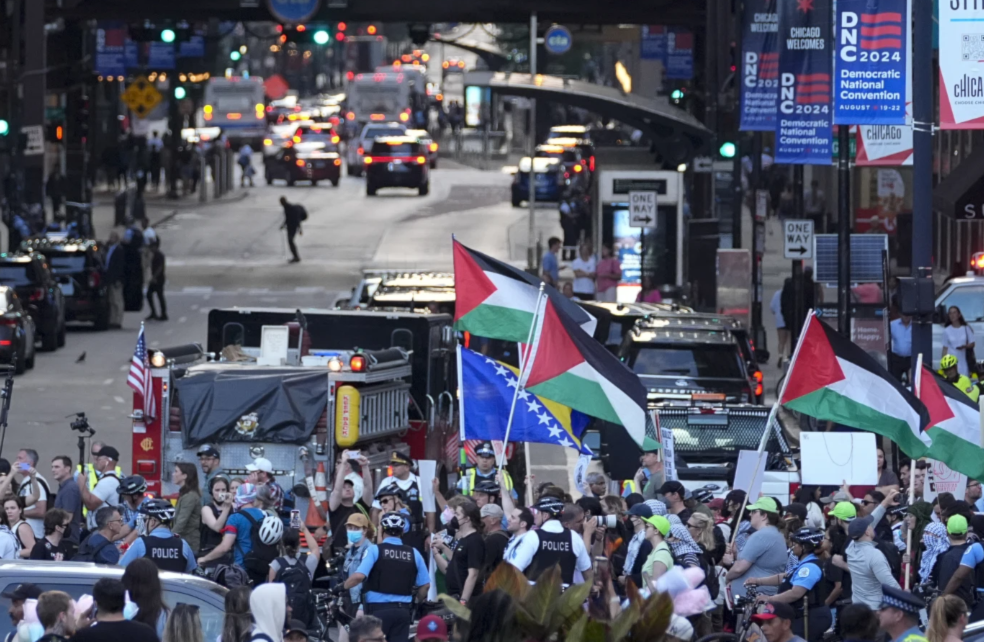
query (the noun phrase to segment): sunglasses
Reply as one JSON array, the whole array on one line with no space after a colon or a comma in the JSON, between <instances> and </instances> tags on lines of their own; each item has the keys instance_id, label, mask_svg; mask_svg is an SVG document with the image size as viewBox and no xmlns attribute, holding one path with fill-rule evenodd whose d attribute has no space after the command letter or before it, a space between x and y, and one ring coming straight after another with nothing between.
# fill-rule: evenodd
<instances>
[{"instance_id":1,"label":"sunglasses","mask_svg":"<svg viewBox=\"0 0 984 642\"><path fill-rule=\"evenodd\" d=\"M699 525L693 524L688 523L686 526L690 529L699 529L700 527Z\"/></svg>"}]
</instances>

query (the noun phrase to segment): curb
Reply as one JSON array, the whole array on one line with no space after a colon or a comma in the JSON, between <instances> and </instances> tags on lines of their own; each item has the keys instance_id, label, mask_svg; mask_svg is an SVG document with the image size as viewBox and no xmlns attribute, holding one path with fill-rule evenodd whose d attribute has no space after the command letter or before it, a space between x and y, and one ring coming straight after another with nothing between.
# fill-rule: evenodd
<instances>
[{"instance_id":1,"label":"curb","mask_svg":"<svg viewBox=\"0 0 984 642\"><path fill-rule=\"evenodd\" d=\"M174 209L167 214L151 223L152 228L167 222L172 219L181 212L208 206L239 202L243 200L249 195L249 191L244 189L233 198L225 198L197 204L197 208L190 205L184 205Z\"/></svg>"}]
</instances>

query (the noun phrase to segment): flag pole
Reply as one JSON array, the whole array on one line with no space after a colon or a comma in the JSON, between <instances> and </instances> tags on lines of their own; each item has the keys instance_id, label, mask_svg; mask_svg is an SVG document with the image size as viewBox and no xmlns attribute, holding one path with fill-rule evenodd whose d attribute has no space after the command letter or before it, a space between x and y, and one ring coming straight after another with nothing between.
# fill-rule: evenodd
<instances>
[{"instance_id":1,"label":"flag pole","mask_svg":"<svg viewBox=\"0 0 984 642\"><path fill-rule=\"evenodd\" d=\"M789 381L790 375L797 360L808 326L814 316L814 310L810 309L806 316L799 336L788 366L785 377L783 378L777 398L770 410L765 428L757 450L756 466L753 472L749 487L749 492L753 488L760 469L761 456L765 449L772 430L773 423L776 419L779 407ZM746 500L741 506L736 524L740 524L744 514L745 508L751 499L746 493ZM731 545L733 546L739 530L735 528L732 534Z\"/></svg>"},{"instance_id":2,"label":"flag pole","mask_svg":"<svg viewBox=\"0 0 984 642\"><path fill-rule=\"evenodd\" d=\"M906 553L909 557L910 562L906 564L904 578L904 588L907 592L910 587L912 551L912 529L907 529L906 546ZM918 353L915 370L915 375L913 379L915 396L919 399L921 391L923 364L923 353ZM910 477L908 505L911 507L915 500L914 490L916 463L916 459L910 459Z\"/></svg>"},{"instance_id":3,"label":"flag pole","mask_svg":"<svg viewBox=\"0 0 984 642\"><path fill-rule=\"evenodd\" d=\"M504 468L505 456L517 403L520 393L525 383L525 376L527 368L532 364L534 353L533 342L544 297L544 285L541 281L533 317L526 344L529 348L529 354L524 358L522 349L518 350L520 359L520 369L507 423L502 446L497 466L500 470Z\"/></svg>"}]
</instances>

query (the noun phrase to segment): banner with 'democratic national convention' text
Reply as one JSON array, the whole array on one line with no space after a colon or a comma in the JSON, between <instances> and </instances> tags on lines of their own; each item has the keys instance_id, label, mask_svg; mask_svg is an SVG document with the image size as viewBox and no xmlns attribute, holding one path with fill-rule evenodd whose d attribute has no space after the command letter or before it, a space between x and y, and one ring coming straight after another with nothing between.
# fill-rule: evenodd
<instances>
[{"instance_id":1,"label":"banner with 'democratic national convention' text","mask_svg":"<svg viewBox=\"0 0 984 642\"><path fill-rule=\"evenodd\" d=\"M979 0L939 0L939 13L940 125L942 129L984 129L984 3Z\"/></svg>"},{"instance_id":2,"label":"banner with 'democratic national convention' text","mask_svg":"<svg viewBox=\"0 0 984 642\"><path fill-rule=\"evenodd\" d=\"M778 88L778 19L776 11L776 0L765 0L762 4L750 3L744 8L741 45L740 130L745 131L774 131L776 124Z\"/></svg>"}]
</instances>

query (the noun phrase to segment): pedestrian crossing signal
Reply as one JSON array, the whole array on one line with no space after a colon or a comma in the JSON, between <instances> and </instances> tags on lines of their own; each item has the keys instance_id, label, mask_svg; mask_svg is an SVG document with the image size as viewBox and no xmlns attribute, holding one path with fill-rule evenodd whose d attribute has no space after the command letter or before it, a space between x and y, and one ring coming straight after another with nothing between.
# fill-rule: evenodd
<instances>
[{"instance_id":1,"label":"pedestrian crossing signal","mask_svg":"<svg viewBox=\"0 0 984 642\"><path fill-rule=\"evenodd\" d=\"M737 150L735 143L730 141L728 141L721 144L719 148L719 154L722 158L726 158L730 159L735 157Z\"/></svg>"}]
</instances>

